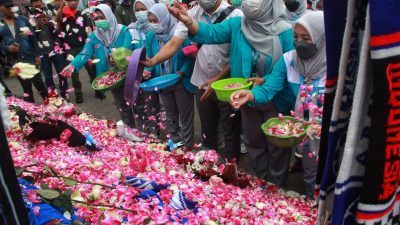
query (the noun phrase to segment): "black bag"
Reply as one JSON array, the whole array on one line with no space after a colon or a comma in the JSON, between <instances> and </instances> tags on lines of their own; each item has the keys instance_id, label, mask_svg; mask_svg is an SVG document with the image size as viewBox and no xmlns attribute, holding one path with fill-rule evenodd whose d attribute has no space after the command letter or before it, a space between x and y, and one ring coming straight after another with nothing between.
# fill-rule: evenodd
<instances>
[{"instance_id":1,"label":"black bag","mask_svg":"<svg viewBox=\"0 0 400 225\"><path fill-rule=\"evenodd\" d=\"M233 12L235 8L233 6L229 6L229 7L222 11L221 13L213 23L213 24L217 24L222 22L223 21ZM201 49L202 44L198 44L198 48L200 51L200 47Z\"/></svg>"}]
</instances>

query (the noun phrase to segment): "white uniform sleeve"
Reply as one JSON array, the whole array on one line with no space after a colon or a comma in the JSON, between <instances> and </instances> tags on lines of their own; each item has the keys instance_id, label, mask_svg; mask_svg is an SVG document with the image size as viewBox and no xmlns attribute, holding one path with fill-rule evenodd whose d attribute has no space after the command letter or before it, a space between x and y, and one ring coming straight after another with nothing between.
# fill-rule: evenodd
<instances>
[{"instance_id":1,"label":"white uniform sleeve","mask_svg":"<svg viewBox=\"0 0 400 225\"><path fill-rule=\"evenodd\" d=\"M243 13L240 9L237 9L233 10L229 16L226 18L237 17L243 17Z\"/></svg>"},{"instance_id":2,"label":"white uniform sleeve","mask_svg":"<svg viewBox=\"0 0 400 225\"><path fill-rule=\"evenodd\" d=\"M181 22L179 22L176 27L175 29L174 36L176 36L182 39L187 39L188 37L188 28ZM196 6L188 11L188 15L195 19L194 16L195 18L196 11L199 6Z\"/></svg>"}]
</instances>

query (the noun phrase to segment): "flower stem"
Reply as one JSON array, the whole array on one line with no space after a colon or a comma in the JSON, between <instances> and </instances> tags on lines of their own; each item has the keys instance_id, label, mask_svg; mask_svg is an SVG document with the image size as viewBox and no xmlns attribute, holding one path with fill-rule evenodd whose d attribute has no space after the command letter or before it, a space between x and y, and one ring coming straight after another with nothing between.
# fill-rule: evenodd
<instances>
[{"instance_id":1,"label":"flower stem","mask_svg":"<svg viewBox=\"0 0 400 225\"><path fill-rule=\"evenodd\" d=\"M92 203L85 202L71 199L72 202L76 203L85 204L90 206L99 207L103 207L112 208L116 209L130 212L134 213L138 213L137 212L133 210L120 207L119 207L112 205L104 205L100 204Z\"/></svg>"},{"instance_id":2,"label":"flower stem","mask_svg":"<svg viewBox=\"0 0 400 225\"><path fill-rule=\"evenodd\" d=\"M112 189L116 189L115 187L108 185L97 183L96 183L89 181L81 181L71 178L63 176L59 176L51 175L40 172L31 171L26 169L24 169L24 172L35 174L36 174L48 177L53 177L67 179L74 181L77 183L84 184L97 185L108 188Z\"/></svg>"}]
</instances>

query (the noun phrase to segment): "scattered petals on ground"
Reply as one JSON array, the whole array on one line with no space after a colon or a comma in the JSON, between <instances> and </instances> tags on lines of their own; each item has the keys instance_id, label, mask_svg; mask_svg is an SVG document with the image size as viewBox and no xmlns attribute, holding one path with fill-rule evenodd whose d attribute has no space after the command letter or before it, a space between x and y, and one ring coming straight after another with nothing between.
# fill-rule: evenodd
<instances>
[{"instance_id":1,"label":"scattered petals on ground","mask_svg":"<svg viewBox=\"0 0 400 225\"><path fill-rule=\"evenodd\" d=\"M12 130L7 132L9 143L15 166L24 166L31 165L33 160L48 165L61 176L69 177L81 181L88 181L115 187L109 188L96 185L79 183L68 187L62 179L56 178L39 178L52 188L72 189L72 198L93 204L110 205L136 211L132 212L110 208L90 206L83 204L74 204L77 210L75 214L86 221L97 224L100 219L102 224L177 224L184 218L188 219L187 224L315 224L316 214L310 203L294 192L286 192L273 185L260 186L259 183L253 182L246 188L242 189L236 186L224 184L221 178L213 176L208 181L204 182L196 178L195 174L186 170L186 165L178 163L174 153L164 150L166 144L145 142L137 143L130 142L116 136L115 124L109 121L97 119L85 112L79 115L73 115L67 118L59 114L61 119L67 122L81 132L89 131L103 150L90 152L83 147L77 148L70 147L65 143L55 140L32 143L26 140L24 135L18 124L18 117L12 113ZM142 191L125 183L125 176L133 176L163 184L171 184L167 189L161 190L158 194L164 203L164 207L157 206L160 200L154 197L146 200L135 198ZM174 192L179 190L183 191L187 198L197 202L198 212L191 210L179 211L179 217L174 209L168 206ZM7 100L10 105L17 105L31 113L42 115L48 110L45 105L37 106L12 97ZM39 172L44 169L34 165L30 170ZM211 161L216 160L212 154L204 155ZM193 153L186 153L186 158L193 159ZM25 172L23 175L32 175ZM174 223L170 222L173 218Z\"/></svg>"}]
</instances>

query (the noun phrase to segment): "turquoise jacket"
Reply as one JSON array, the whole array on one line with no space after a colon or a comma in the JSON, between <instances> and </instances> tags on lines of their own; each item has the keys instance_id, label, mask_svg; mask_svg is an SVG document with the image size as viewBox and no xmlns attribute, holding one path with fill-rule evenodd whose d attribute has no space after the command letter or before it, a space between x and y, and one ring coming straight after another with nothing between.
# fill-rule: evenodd
<instances>
[{"instance_id":1,"label":"turquoise jacket","mask_svg":"<svg viewBox=\"0 0 400 225\"><path fill-rule=\"evenodd\" d=\"M264 104L272 100L275 105L280 112L287 112L294 109L296 100L301 84L304 79L302 75L297 72L293 72L288 74L288 65L290 70L295 71L294 62L290 56L290 62L287 66L283 55L274 66L272 72L264 76L265 81L261 86L256 86L251 90L254 96L254 102L251 103L251 105L255 105ZM323 79L316 81L317 83L313 86L317 86L317 94L320 94L324 92L325 76Z\"/></svg>"},{"instance_id":2,"label":"turquoise jacket","mask_svg":"<svg viewBox=\"0 0 400 225\"><path fill-rule=\"evenodd\" d=\"M143 34L140 30L141 29L132 28L128 29L127 34L128 32L131 38L129 39L126 38L125 41L124 46L128 46L128 49L133 50L144 47L145 45L145 37L149 32ZM132 36L131 31L137 35L134 35L135 37Z\"/></svg>"},{"instance_id":3,"label":"turquoise jacket","mask_svg":"<svg viewBox=\"0 0 400 225\"><path fill-rule=\"evenodd\" d=\"M105 52L105 45L94 35L93 31L88 37L89 41L85 44L83 50L79 54L75 56L75 59L71 63L75 68L76 71L78 71L86 64L89 59L93 57L100 60L96 65L96 75L98 76L109 69L109 66L107 62L107 58L106 57L110 54ZM131 40L131 36L126 27L124 25L117 39L110 47L110 53L112 48L118 48L122 47L129 48L130 46L124 43L131 43L125 40Z\"/></svg>"},{"instance_id":4,"label":"turquoise jacket","mask_svg":"<svg viewBox=\"0 0 400 225\"><path fill-rule=\"evenodd\" d=\"M206 24L199 21L199 29L197 35L190 35L189 38L198 43L205 44L216 44L231 43L230 52L230 77L241 77L248 78L252 76L252 48L251 46L244 36L241 30L241 17L234 17L217 24ZM283 53L294 49L293 45L294 41L293 36L293 30L289 29L279 34L279 38ZM266 60L265 71L269 71L269 68L271 68L272 58L266 55Z\"/></svg>"},{"instance_id":5,"label":"turquoise jacket","mask_svg":"<svg viewBox=\"0 0 400 225\"><path fill-rule=\"evenodd\" d=\"M185 76L181 79L186 90L191 93L195 93L195 87L190 81L192 74L195 60L193 58L185 56L182 51L182 48L190 45L190 41L186 40L183 45L174 56L170 59L173 63L173 68L172 73L175 73L179 71L183 72ZM155 33L151 31L146 34L146 51L147 57L151 58L155 56L159 52L161 48L160 47L159 42L156 38ZM149 68L145 68L152 73L152 77L156 77L167 74L161 74L161 65L159 64Z\"/></svg>"}]
</instances>

